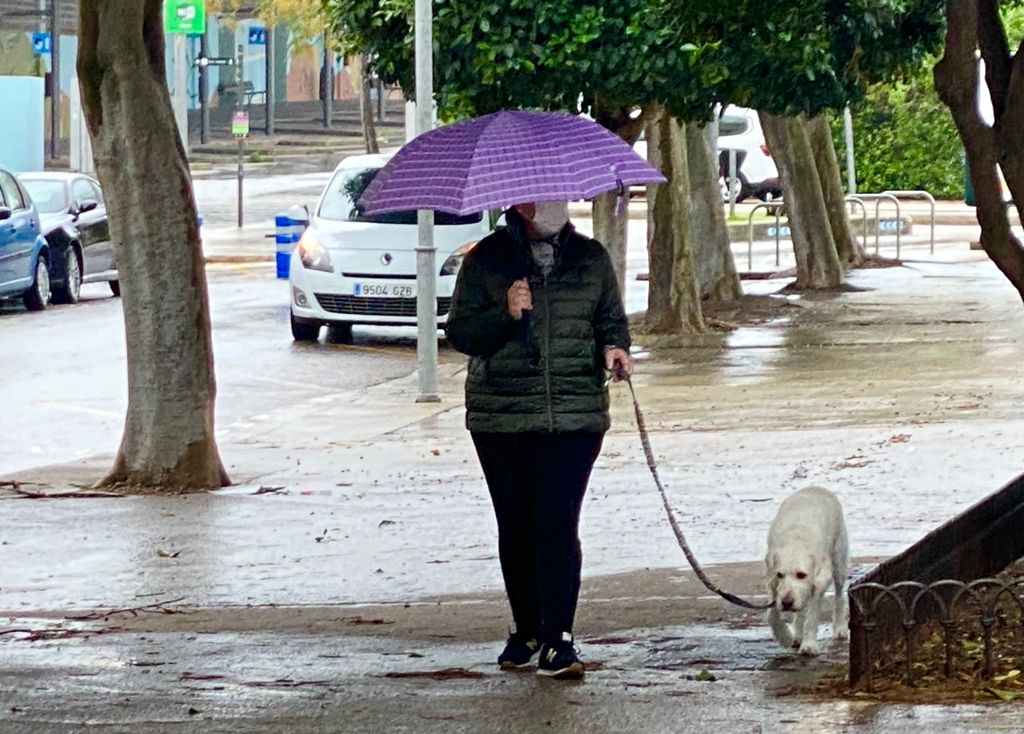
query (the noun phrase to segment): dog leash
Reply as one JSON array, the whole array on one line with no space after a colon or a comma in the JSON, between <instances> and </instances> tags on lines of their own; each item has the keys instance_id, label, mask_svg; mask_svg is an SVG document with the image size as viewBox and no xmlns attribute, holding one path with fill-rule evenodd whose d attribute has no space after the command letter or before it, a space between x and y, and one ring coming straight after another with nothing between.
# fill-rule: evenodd
<instances>
[{"instance_id":1,"label":"dog leash","mask_svg":"<svg viewBox=\"0 0 1024 734\"><path fill-rule=\"evenodd\" d=\"M768 609L772 603L756 604L719 588L705 573L691 549L675 517L675 513L669 502L666 491L660 478L643 416L630 375L623 370L618 370L615 375L627 384L631 394L639 433L648 467L660 494L667 517L678 544L696 575L706 588L736 606L754 610Z\"/></svg>"}]
</instances>

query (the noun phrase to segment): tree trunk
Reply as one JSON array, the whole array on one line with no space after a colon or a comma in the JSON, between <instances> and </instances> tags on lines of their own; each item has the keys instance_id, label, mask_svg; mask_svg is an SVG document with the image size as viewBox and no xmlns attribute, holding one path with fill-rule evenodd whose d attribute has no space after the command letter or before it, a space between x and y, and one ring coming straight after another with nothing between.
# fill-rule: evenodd
<instances>
[{"instance_id":1,"label":"tree trunk","mask_svg":"<svg viewBox=\"0 0 1024 734\"><path fill-rule=\"evenodd\" d=\"M360 108L364 141L366 152L375 154L380 152L375 125L375 119L371 95L371 87L369 63L369 56L364 54L358 56L361 83Z\"/></svg>"},{"instance_id":2,"label":"tree trunk","mask_svg":"<svg viewBox=\"0 0 1024 734\"><path fill-rule=\"evenodd\" d=\"M592 204L592 216L594 237L603 244L609 252L621 291L625 294L626 259L628 246L629 192L625 190L620 197L618 192L612 191L594 197ZM595 121L617 134L630 145L634 144L643 130L644 116L634 117L631 108L616 106L605 106L601 100L595 100L592 111Z\"/></svg>"},{"instance_id":3,"label":"tree trunk","mask_svg":"<svg viewBox=\"0 0 1024 734\"><path fill-rule=\"evenodd\" d=\"M99 178L108 195L111 236L120 277L128 356L128 405L125 428L115 465L101 486L125 485L159 491L195 490L219 487L229 483L214 438L215 384L205 268L188 164L177 130L166 83L162 10L163 0L82 0L80 6L80 41L78 65L83 105L92 140Z\"/></svg>"},{"instance_id":4,"label":"tree trunk","mask_svg":"<svg viewBox=\"0 0 1024 734\"><path fill-rule=\"evenodd\" d=\"M742 289L732 253L718 179L717 157L712 154L715 147L710 126L701 127L695 124L686 124L685 129L689 183L687 202L689 213L689 239L692 245L699 291L702 297L725 302L737 300L742 296Z\"/></svg>"},{"instance_id":5,"label":"tree trunk","mask_svg":"<svg viewBox=\"0 0 1024 734\"><path fill-rule=\"evenodd\" d=\"M843 283L844 274L832 234L821 185L804 122L799 117L782 117L760 112L761 121L768 144L777 163L784 192L790 231L797 263L797 278L792 287L796 289L836 289Z\"/></svg>"},{"instance_id":6,"label":"tree trunk","mask_svg":"<svg viewBox=\"0 0 1024 734\"><path fill-rule=\"evenodd\" d=\"M646 327L653 332L670 332L674 321L672 307L672 267L674 248L672 217L671 191L669 185L649 184L647 188L648 218L648 306L645 318ZM647 152L649 162L669 178L672 170L663 162L661 134L661 118L665 111L660 110L649 119L646 129Z\"/></svg>"},{"instance_id":7,"label":"tree trunk","mask_svg":"<svg viewBox=\"0 0 1024 734\"><path fill-rule=\"evenodd\" d=\"M936 88L941 99L950 109L965 149L976 200L976 210L981 229L981 245L990 258L1024 299L1024 246L1012 232L1007 209L1003 201L997 166L1001 167L1019 213L1024 211L1024 142L1021 138L1024 109L1024 50L1019 49L1013 57L1009 55L997 12L992 3L980 0L950 0L947 4L947 25L944 54L934 71ZM980 47L986 66L987 85L992 97L995 124L990 126L981 118L977 100L979 80L975 50Z\"/></svg>"},{"instance_id":8,"label":"tree trunk","mask_svg":"<svg viewBox=\"0 0 1024 734\"><path fill-rule=\"evenodd\" d=\"M864 260L864 252L861 244L853 233L850 223L846 206L838 160L830 126L824 115L819 115L806 121L808 135L819 179L822 189L831 231L841 262L848 266L858 267Z\"/></svg>"},{"instance_id":9,"label":"tree trunk","mask_svg":"<svg viewBox=\"0 0 1024 734\"><path fill-rule=\"evenodd\" d=\"M701 333L705 328L692 245L688 198L690 184L687 156L686 131L667 111L659 111L656 124L657 129L647 146L656 145L658 162L669 183L657 187L654 200L650 203L654 227L649 248L650 281L655 297L650 298L646 324L652 333Z\"/></svg>"}]
</instances>

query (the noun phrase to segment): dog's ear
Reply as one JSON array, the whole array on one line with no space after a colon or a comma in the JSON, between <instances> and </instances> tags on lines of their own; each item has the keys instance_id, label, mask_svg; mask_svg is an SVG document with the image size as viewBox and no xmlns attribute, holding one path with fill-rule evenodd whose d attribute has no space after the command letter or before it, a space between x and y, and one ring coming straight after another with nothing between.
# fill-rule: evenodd
<instances>
[{"instance_id":1,"label":"dog's ear","mask_svg":"<svg viewBox=\"0 0 1024 734\"><path fill-rule=\"evenodd\" d=\"M774 576L776 569L777 569L779 560L777 551L771 550L767 553L765 561L767 572L769 576Z\"/></svg>"},{"instance_id":2,"label":"dog's ear","mask_svg":"<svg viewBox=\"0 0 1024 734\"><path fill-rule=\"evenodd\" d=\"M819 594L824 594L832 580L832 566L831 559L826 556L817 556L814 560L814 569L813 573L814 587L815 592Z\"/></svg>"}]
</instances>

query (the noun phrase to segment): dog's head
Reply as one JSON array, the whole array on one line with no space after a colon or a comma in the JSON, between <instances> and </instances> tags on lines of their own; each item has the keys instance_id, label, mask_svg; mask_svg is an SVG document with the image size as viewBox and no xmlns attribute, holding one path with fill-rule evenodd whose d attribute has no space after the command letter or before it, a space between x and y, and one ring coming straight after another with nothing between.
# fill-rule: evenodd
<instances>
[{"instance_id":1,"label":"dog's head","mask_svg":"<svg viewBox=\"0 0 1024 734\"><path fill-rule=\"evenodd\" d=\"M784 548L771 551L766 558L769 591L772 605L783 611L799 612L805 608L809 600L816 595L821 595L828 586L832 572L830 560L826 557L820 557Z\"/></svg>"}]
</instances>

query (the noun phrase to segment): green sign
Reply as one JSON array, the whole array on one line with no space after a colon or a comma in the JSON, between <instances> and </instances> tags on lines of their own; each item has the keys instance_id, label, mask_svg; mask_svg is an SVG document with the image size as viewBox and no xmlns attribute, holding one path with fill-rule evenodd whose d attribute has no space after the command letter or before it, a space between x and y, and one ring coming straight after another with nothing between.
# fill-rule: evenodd
<instances>
[{"instance_id":1,"label":"green sign","mask_svg":"<svg viewBox=\"0 0 1024 734\"><path fill-rule=\"evenodd\" d=\"M164 29L167 34L204 34L206 29L206 16L204 0L164 0Z\"/></svg>"},{"instance_id":2,"label":"green sign","mask_svg":"<svg viewBox=\"0 0 1024 734\"><path fill-rule=\"evenodd\" d=\"M247 112L234 112L232 119L232 135L236 137L247 137L250 131L249 118Z\"/></svg>"}]
</instances>

